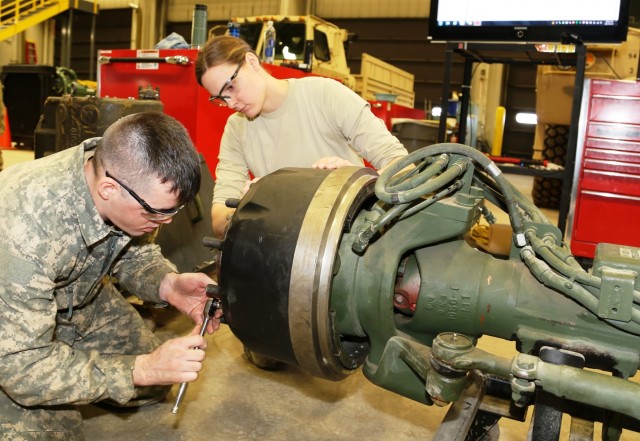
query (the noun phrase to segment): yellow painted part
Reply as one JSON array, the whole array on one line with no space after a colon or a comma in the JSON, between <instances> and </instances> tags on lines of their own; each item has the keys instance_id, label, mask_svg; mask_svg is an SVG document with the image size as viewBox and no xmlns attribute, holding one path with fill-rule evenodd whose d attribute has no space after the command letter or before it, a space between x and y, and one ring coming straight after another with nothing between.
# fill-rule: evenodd
<instances>
[{"instance_id":1,"label":"yellow painted part","mask_svg":"<svg viewBox=\"0 0 640 441\"><path fill-rule=\"evenodd\" d=\"M0 23L0 41L2 41L46 20L47 20L71 8L79 8L79 0L10 0L12 1L2 2L0 9L0 17L5 17ZM98 9L98 5L97 0L93 1L93 13L97 15Z\"/></svg>"},{"instance_id":2,"label":"yellow painted part","mask_svg":"<svg viewBox=\"0 0 640 441\"><path fill-rule=\"evenodd\" d=\"M498 106L496 110L494 132L491 154L493 156L501 156L503 140L505 121L506 109L502 106Z\"/></svg>"},{"instance_id":3,"label":"yellow painted part","mask_svg":"<svg viewBox=\"0 0 640 441\"><path fill-rule=\"evenodd\" d=\"M2 11L2 15L11 14L10 18L3 21L0 30L0 41L4 40L52 17L70 8L68 0L45 0L43 1L14 1L7 4L3 4Z\"/></svg>"}]
</instances>

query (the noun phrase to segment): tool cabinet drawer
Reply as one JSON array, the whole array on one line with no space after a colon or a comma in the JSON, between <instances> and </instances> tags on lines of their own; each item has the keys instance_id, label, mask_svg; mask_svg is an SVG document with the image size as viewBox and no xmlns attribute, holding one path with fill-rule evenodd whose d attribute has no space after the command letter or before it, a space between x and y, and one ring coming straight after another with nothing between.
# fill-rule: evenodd
<instances>
[{"instance_id":1,"label":"tool cabinet drawer","mask_svg":"<svg viewBox=\"0 0 640 441\"><path fill-rule=\"evenodd\" d=\"M585 151L585 160L596 160L618 162L627 163L638 166L640 163L640 152L634 152L615 150L596 149L588 148Z\"/></svg>"},{"instance_id":2,"label":"tool cabinet drawer","mask_svg":"<svg viewBox=\"0 0 640 441\"><path fill-rule=\"evenodd\" d=\"M625 124L620 124L597 122L592 122L588 124L587 131L587 136L589 137L606 138L627 141L640 141L640 126Z\"/></svg>"},{"instance_id":3,"label":"tool cabinet drawer","mask_svg":"<svg viewBox=\"0 0 640 441\"><path fill-rule=\"evenodd\" d=\"M584 170L580 184L580 189L615 193L619 193L623 195L636 196L640 197L640 176L632 175L628 174L597 170Z\"/></svg>"},{"instance_id":4,"label":"tool cabinet drawer","mask_svg":"<svg viewBox=\"0 0 640 441\"><path fill-rule=\"evenodd\" d=\"M640 98L630 97L613 97L597 96L592 98L591 104L590 119L592 121L608 122L622 124L640 124Z\"/></svg>"},{"instance_id":5,"label":"tool cabinet drawer","mask_svg":"<svg viewBox=\"0 0 640 441\"><path fill-rule=\"evenodd\" d=\"M575 223L571 240L592 243L594 247L598 243L602 242L628 245L633 246L640 246L640 229L633 227L634 221L640 218L640 197L629 197L607 192L586 191L581 191L576 209L576 218L580 221Z\"/></svg>"},{"instance_id":6,"label":"tool cabinet drawer","mask_svg":"<svg viewBox=\"0 0 640 441\"><path fill-rule=\"evenodd\" d=\"M595 80L591 80L591 96L601 95L614 96L636 96L640 97L640 83L629 81L605 80Z\"/></svg>"},{"instance_id":7,"label":"tool cabinet drawer","mask_svg":"<svg viewBox=\"0 0 640 441\"><path fill-rule=\"evenodd\" d=\"M602 138L598 138L588 137L585 142L585 147L588 149L594 150L598 149L611 150L640 153L640 142L627 141L623 140Z\"/></svg>"},{"instance_id":8,"label":"tool cabinet drawer","mask_svg":"<svg viewBox=\"0 0 640 441\"><path fill-rule=\"evenodd\" d=\"M581 110L579 143L576 158L575 180L571 200L573 209L570 215L571 229L569 240L572 253L577 256L593 258L596 245L603 242L623 245L640 246L640 229L635 227L640 216L640 82L597 79L587 79L585 83L586 94Z\"/></svg>"},{"instance_id":9,"label":"tool cabinet drawer","mask_svg":"<svg viewBox=\"0 0 640 441\"><path fill-rule=\"evenodd\" d=\"M595 170L608 171L620 173L626 173L640 176L640 164L622 161L595 159L586 158L583 163L584 170Z\"/></svg>"}]
</instances>

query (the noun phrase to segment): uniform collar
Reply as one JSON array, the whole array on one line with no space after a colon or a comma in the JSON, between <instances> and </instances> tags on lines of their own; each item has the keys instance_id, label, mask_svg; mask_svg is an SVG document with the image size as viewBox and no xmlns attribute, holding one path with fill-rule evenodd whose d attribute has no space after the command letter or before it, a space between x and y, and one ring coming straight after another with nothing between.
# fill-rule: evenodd
<instances>
[{"instance_id":1,"label":"uniform collar","mask_svg":"<svg viewBox=\"0 0 640 441\"><path fill-rule=\"evenodd\" d=\"M91 245L99 242L111 234L124 235L121 231L106 223L99 214L84 174L84 168L86 161L91 158L101 138L90 138L80 144L74 158L75 163L73 181L77 182L78 204L76 208L80 231L86 244Z\"/></svg>"}]
</instances>

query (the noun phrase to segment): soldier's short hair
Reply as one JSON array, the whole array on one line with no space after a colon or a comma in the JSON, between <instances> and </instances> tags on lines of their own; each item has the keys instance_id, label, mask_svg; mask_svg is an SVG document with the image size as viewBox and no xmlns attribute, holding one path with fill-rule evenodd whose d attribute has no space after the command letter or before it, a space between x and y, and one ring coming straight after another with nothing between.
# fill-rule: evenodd
<instances>
[{"instance_id":1,"label":"soldier's short hair","mask_svg":"<svg viewBox=\"0 0 640 441\"><path fill-rule=\"evenodd\" d=\"M106 169L124 182L138 188L147 185L151 178L158 178L162 183L169 182L171 186L171 192L175 193L180 205L191 201L199 191L201 179L200 159L185 127L173 117L159 112L142 112L122 117L107 128L96 149L94 158L97 173L103 173Z\"/></svg>"}]
</instances>

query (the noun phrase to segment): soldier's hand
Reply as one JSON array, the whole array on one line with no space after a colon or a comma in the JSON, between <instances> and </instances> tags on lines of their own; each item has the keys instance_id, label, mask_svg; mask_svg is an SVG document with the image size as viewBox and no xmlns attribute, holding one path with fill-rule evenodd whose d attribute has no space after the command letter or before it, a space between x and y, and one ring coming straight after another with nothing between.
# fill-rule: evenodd
<instances>
[{"instance_id":1,"label":"soldier's hand","mask_svg":"<svg viewBox=\"0 0 640 441\"><path fill-rule=\"evenodd\" d=\"M202 368L202 363L205 357L206 342L204 338L199 335L189 335L189 336L168 340L151 353L137 356L135 361L133 373L133 381L136 386L166 385L196 381L198 373Z\"/></svg>"}]
</instances>

